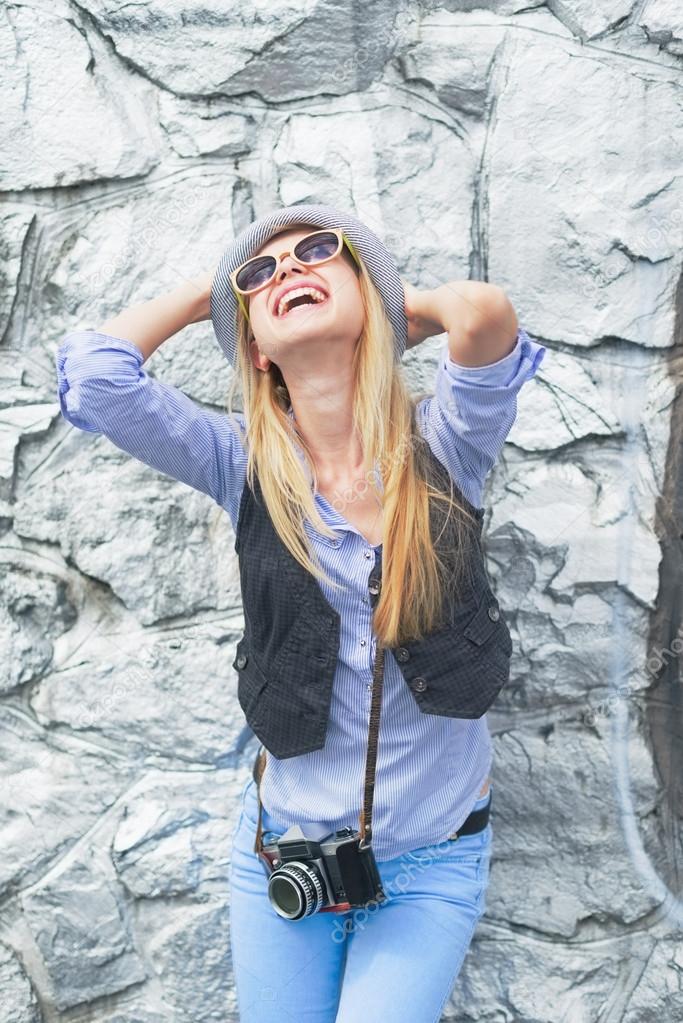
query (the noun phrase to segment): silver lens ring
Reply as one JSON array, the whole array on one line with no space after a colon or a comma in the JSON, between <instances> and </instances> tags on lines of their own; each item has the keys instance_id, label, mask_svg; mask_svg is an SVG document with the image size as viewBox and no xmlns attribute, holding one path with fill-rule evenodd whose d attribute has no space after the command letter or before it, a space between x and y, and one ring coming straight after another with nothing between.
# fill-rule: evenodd
<instances>
[{"instance_id":1,"label":"silver lens ring","mask_svg":"<svg viewBox=\"0 0 683 1023\"><path fill-rule=\"evenodd\" d=\"M268 892L271 903L278 914L287 919L297 919L314 914L324 902L323 886L316 872L300 861L290 861L271 873L268 883ZM291 912L279 904L273 896L273 889L279 886L279 881L289 881L290 887L296 894L299 907ZM303 893L303 912L300 911L302 906L301 896Z\"/></svg>"}]
</instances>

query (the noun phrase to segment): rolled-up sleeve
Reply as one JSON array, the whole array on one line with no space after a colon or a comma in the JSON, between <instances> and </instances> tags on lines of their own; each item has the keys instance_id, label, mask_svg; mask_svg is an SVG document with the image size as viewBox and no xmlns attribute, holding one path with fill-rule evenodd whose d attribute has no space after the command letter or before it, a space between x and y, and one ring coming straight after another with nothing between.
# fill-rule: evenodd
<instances>
[{"instance_id":1,"label":"rolled-up sleeve","mask_svg":"<svg viewBox=\"0 0 683 1023\"><path fill-rule=\"evenodd\" d=\"M204 409L177 388L154 378L141 368L145 356L132 341L91 330L69 332L58 347L55 358L60 406L63 417L79 430L103 434L119 448L148 465L212 497L215 502L228 511L235 526L246 473L247 453L244 441L244 416L240 413L218 413Z\"/></svg>"},{"instance_id":2,"label":"rolled-up sleeve","mask_svg":"<svg viewBox=\"0 0 683 1023\"><path fill-rule=\"evenodd\" d=\"M485 479L498 457L517 415L517 395L523 384L534 376L545 355L546 347L531 339L525 329L519 327L514 347L509 354L496 362L483 366L471 367L461 366L451 359L447 344L442 351L435 385L435 393L418 403L418 424L433 452L447 469L466 497L476 507L480 507Z\"/></svg>"}]
</instances>

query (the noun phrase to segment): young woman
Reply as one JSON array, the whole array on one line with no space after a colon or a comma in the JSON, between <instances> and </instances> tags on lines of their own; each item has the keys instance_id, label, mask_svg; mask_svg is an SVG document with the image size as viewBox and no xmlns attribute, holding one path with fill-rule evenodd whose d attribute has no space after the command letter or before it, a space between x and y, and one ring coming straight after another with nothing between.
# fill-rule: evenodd
<instances>
[{"instance_id":1,"label":"young woman","mask_svg":"<svg viewBox=\"0 0 683 1023\"><path fill-rule=\"evenodd\" d=\"M385 652L372 822L372 848L387 899L370 907L286 919L273 909L263 865L255 851L258 805L255 779L247 781L233 844L231 879L231 946L242 1023L287 1019L348 1023L360 1016L402 1023L437 1023L485 907L491 849L491 745L485 716L471 699L461 716L453 695L462 681L437 663L454 655L473 691L486 688L489 668L499 689L509 654L507 630L488 585L471 604L450 586L468 555L468 526L480 519L483 484L515 419L517 391L536 371L546 351L523 331L504 292L492 285L461 280L423 291L401 280L393 259L376 235L352 215L325 205L287 207L255 222L229 245L215 273L204 275L159 298L131 307L99 328L67 334L56 355L62 414L78 428L105 433L120 449L209 495L230 514L236 537L250 643L233 664L240 670L240 701L266 755L259 786L263 830L273 840L295 824L357 829L363 794L375 653L380 642ZM184 326L208 318L243 390L243 413L221 414L204 410L177 389L150 377L140 367L155 349ZM445 331L449 348L440 354L434 393L416 399L407 389L401 364L402 351ZM295 567L316 583L335 628L299 628ZM431 513L439 501L454 517L460 542L449 577L442 573ZM241 541L255 536L275 558L244 551ZM381 563L381 588L374 608L367 584ZM449 479L449 491L434 488L434 471L440 467ZM261 497L260 533L254 533L253 494ZM434 668L415 677L410 658ZM327 678L328 688L315 689L316 678ZM449 631L440 615L448 607Z\"/></svg>"}]
</instances>

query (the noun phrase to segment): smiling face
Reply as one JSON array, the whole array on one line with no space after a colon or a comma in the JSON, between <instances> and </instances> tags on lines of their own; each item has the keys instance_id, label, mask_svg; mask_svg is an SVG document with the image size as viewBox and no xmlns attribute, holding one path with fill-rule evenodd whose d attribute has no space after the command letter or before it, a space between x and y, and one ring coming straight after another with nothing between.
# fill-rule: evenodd
<instances>
[{"instance_id":1,"label":"smiling face","mask_svg":"<svg viewBox=\"0 0 683 1023\"><path fill-rule=\"evenodd\" d=\"M250 323L254 338L250 343L251 357L256 367L265 371L272 360L282 369L289 362L300 362L302 353L309 359L337 352L340 342L354 347L362 331L365 315L355 262L345 245L337 256L321 265L310 265L298 261L292 251L299 240L317 228L304 226L284 231L273 237L252 255L279 255L288 253L278 265L274 278L267 286L245 298L249 311ZM283 305L281 296L292 288L308 288L313 294L291 298Z\"/></svg>"}]
</instances>

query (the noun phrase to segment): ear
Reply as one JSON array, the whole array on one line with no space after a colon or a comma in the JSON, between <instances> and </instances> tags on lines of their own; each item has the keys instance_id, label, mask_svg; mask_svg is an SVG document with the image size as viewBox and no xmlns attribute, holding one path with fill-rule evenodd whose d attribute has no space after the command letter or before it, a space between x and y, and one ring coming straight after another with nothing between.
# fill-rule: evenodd
<instances>
[{"instance_id":1,"label":"ear","mask_svg":"<svg viewBox=\"0 0 683 1023\"><path fill-rule=\"evenodd\" d=\"M270 359L259 351L258 344L253 334L249 339L249 349L253 364L258 369L264 372L267 371L270 365Z\"/></svg>"}]
</instances>

